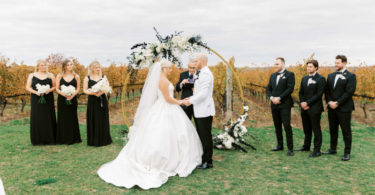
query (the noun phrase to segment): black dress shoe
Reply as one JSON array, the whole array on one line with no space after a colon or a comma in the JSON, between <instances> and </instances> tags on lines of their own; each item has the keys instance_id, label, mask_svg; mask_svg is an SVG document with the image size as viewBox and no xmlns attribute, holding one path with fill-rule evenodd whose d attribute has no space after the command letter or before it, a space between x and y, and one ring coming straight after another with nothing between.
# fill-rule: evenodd
<instances>
[{"instance_id":1,"label":"black dress shoe","mask_svg":"<svg viewBox=\"0 0 375 195\"><path fill-rule=\"evenodd\" d=\"M300 148L296 149L296 151L310 151L310 149L304 146L303 146Z\"/></svg>"},{"instance_id":2,"label":"black dress shoe","mask_svg":"<svg viewBox=\"0 0 375 195\"><path fill-rule=\"evenodd\" d=\"M330 149L326 152L323 152L323 154L334 155L332 154L337 154L337 151L335 150Z\"/></svg>"},{"instance_id":3,"label":"black dress shoe","mask_svg":"<svg viewBox=\"0 0 375 195\"><path fill-rule=\"evenodd\" d=\"M206 162L204 162L196 168L201 169L207 169L208 167L208 163Z\"/></svg>"},{"instance_id":4,"label":"black dress shoe","mask_svg":"<svg viewBox=\"0 0 375 195\"><path fill-rule=\"evenodd\" d=\"M293 150L288 150L287 155L288 156L294 156L294 154Z\"/></svg>"},{"instance_id":5,"label":"black dress shoe","mask_svg":"<svg viewBox=\"0 0 375 195\"><path fill-rule=\"evenodd\" d=\"M315 151L311 153L309 157L317 157L321 156L321 152L315 152Z\"/></svg>"},{"instance_id":6,"label":"black dress shoe","mask_svg":"<svg viewBox=\"0 0 375 195\"><path fill-rule=\"evenodd\" d=\"M207 168L213 168L213 163L207 163Z\"/></svg>"},{"instance_id":7,"label":"black dress shoe","mask_svg":"<svg viewBox=\"0 0 375 195\"><path fill-rule=\"evenodd\" d=\"M278 147L271 149L271 151L282 151L283 149L283 147Z\"/></svg>"},{"instance_id":8,"label":"black dress shoe","mask_svg":"<svg viewBox=\"0 0 375 195\"><path fill-rule=\"evenodd\" d=\"M342 158L343 161L349 161L350 159L350 154L344 154L344 156Z\"/></svg>"}]
</instances>

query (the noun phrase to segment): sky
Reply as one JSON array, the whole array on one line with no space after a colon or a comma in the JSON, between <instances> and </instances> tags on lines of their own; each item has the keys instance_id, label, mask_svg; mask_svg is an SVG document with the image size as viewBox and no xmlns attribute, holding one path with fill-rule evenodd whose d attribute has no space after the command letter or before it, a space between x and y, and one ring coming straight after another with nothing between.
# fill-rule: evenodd
<instances>
[{"instance_id":1,"label":"sky","mask_svg":"<svg viewBox=\"0 0 375 195\"><path fill-rule=\"evenodd\" d=\"M261 1L249 0L191 0L187 1L165 0L65 0L0 0L0 55L8 57L13 61L34 65L38 59L43 59L52 53L61 53L68 57L72 56L77 58L81 63L86 64L93 60L98 60L105 66L112 62L119 63L127 63L126 57L130 54L130 46L140 42L157 42L153 26L163 35L167 35L177 31L183 31L187 35L200 34L204 42L228 59L234 55L237 66L258 66L264 64L273 64L275 58L282 55L286 60L287 64L295 64L315 53L315 58L322 64L333 64L335 56L339 54L345 54L348 58L350 64L357 65L363 62L369 65L375 64L375 0L319 0L311 1L289 0L265 0ZM209 54L209 64L217 64L220 60L215 56ZM188 56L184 55L182 59L185 64Z\"/></svg>"}]
</instances>

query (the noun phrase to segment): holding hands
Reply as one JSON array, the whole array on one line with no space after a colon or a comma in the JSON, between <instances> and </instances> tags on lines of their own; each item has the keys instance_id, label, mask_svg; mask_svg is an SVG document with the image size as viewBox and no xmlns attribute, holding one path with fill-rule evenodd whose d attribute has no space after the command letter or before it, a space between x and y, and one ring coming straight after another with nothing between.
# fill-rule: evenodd
<instances>
[{"instance_id":1,"label":"holding hands","mask_svg":"<svg viewBox=\"0 0 375 195\"><path fill-rule=\"evenodd\" d=\"M300 104L302 108L302 109L307 110L311 109L310 108L307 103L308 102L301 102L301 104Z\"/></svg>"},{"instance_id":2,"label":"holding hands","mask_svg":"<svg viewBox=\"0 0 375 195\"><path fill-rule=\"evenodd\" d=\"M333 102L335 101L329 101L328 104L331 109L336 109L338 106L338 102L337 101Z\"/></svg>"},{"instance_id":3,"label":"holding hands","mask_svg":"<svg viewBox=\"0 0 375 195\"><path fill-rule=\"evenodd\" d=\"M271 100L273 104L280 104L281 103L280 98L281 97L272 97Z\"/></svg>"},{"instance_id":4,"label":"holding hands","mask_svg":"<svg viewBox=\"0 0 375 195\"><path fill-rule=\"evenodd\" d=\"M192 104L189 102L189 98L185 98L184 100L179 100L179 104L185 106L189 106Z\"/></svg>"}]
</instances>

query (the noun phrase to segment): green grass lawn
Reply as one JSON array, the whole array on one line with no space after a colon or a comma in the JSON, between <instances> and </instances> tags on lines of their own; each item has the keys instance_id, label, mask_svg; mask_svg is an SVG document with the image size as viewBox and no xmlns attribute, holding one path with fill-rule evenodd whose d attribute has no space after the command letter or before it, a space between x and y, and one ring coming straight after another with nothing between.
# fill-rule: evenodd
<instances>
[{"instance_id":1,"label":"green grass lawn","mask_svg":"<svg viewBox=\"0 0 375 195\"><path fill-rule=\"evenodd\" d=\"M308 157L309 153L303 152L297 152L294 157L287 157L285 152L273 152L269 151L275 143L274 127L254 128L249 128L249 132L255 135L258 141L247 139L259 149L253 152L250 148L248 154L237 151L214 151L214 168L207 170L196 170L188 178L171 177L167 183L160 188L144 191L139 188L127 189L115 187L102 181L96 174L97 169L104 163L114 159L123 146L121 131L124 127L118 126L111 126L111 132L114 143L109 146L97 148L87 146L85 126L81 124L82 143L69 146L34 146L30 145L28 119L22 119L0 125L0 177L5 185L5 189L8 194L140 194L185 194L189 193L222 194L287 194L291 193L304 194L319 194L323 193L336 194L349 194L358 193L369 194L375 192L375 128L353 124L353 148L351 161L345 162L340 161L343 151L343 145L341 133L339 141L338 155L320 157L312 159ZM301 146L303 139L302 130L294 129L295 147ZM323 135L323 151L329 147L329 135L326 129ZM56 182L44 185L38 185L34 183L45 179Z\"/></svg>"}]
</instances>

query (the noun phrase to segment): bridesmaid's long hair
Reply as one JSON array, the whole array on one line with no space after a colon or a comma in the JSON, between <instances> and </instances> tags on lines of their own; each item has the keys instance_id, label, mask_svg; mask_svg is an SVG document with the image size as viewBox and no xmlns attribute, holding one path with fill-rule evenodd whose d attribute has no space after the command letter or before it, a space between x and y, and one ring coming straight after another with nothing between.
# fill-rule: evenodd
<instances>
[{"instance_id":1,"label":"bridesmaid's long hair","mask_svg":"<svg viewBox=\"0 0 375 195\"><path fill-rule=\"evenodd\" d=\"M92 61L89 65L88 70L88 75L90 76L92 74L93 70L91 70L95 67L93 66L99 65L100 66L100 70L99 75L101 78L102 74L102 68L100 63L96 60Z\"/></svg>"},{"instance_id":2,"label":"bridesmaid's long hair","mask_svg":"<svg viewBox=\"0 0 375 195\"><path fill-rule=\"evenodd\" d=\"M69 62L71 62L71 60L67 59L65 59L62 63L62 72L61 76L63 76L65 74L66 68ZM72 73L74 76L78 76L77 75L72 69Z\"/></svg>"},{"instance_id":3,"label":"bridesmaid's long hair","mask_svg":"<svg viewBox=\"0 0 375 195\"><path fill-rule=\"evenodd\" d=\"M33 72L38 72L39 70L39 66L43 63L47 65L46 73L47 72L48 74L48 66L46 61L41 59L40 59L38 60L37 61L37 65L36 63L35 71Z\"/></svg>"}]
</instances>

